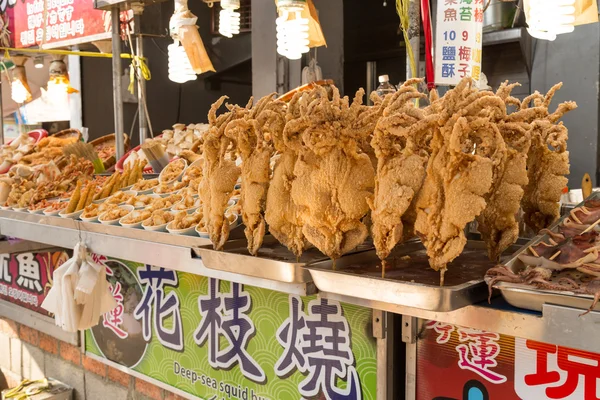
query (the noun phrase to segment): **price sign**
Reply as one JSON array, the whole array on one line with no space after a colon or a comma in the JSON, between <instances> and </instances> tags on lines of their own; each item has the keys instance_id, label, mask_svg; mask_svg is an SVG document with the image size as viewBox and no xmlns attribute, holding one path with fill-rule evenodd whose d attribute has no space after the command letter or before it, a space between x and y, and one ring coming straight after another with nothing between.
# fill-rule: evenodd
<instances>
[{"instance_id":1,"label":"price sign","mask_svg":"<svg viewBox=\"0 0 600 400\"><path fill-rule=\"evenodd\" d=\"M484 0L438 0L437 12L436 50L435 59L435 83L441 85L456 85L462 78L471 77L476 81L480 80L481 70L482 44L483 10Z\"/></svg>"}]
</instances>

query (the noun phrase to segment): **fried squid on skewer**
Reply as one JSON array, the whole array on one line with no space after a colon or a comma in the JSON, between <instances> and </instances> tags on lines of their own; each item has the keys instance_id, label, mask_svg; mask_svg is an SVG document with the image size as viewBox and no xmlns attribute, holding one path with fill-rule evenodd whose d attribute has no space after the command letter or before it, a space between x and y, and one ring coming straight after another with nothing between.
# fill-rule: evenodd
<instances>
[{"instance_id":1,"label":"fried squid on skewer","mask_svg":"<svg viewBox=\"0 0 600 400\"><path fill-rule=\"evenodd\" d=\"M487 207L484 197L491 189L494 165L507 154L504 142L495 124L488 118L479 117L469 120L465 117L459 117L455 124L448 124L435 133L431 144L432 152L427 168L427 176L417 199L417 218L415 228L427 250L430 265L433 269L441 271L441 285L447 264L460 255L466 243L464 231L465 226ZM485 147L474 152L477 146Z\"/></svg>"},{"instance_id":2,"label":"fried squid on skewer","mask_svg":"<svg viewBox=\"0 0 600 400\"><path fill-rule=\"evenodd\" d=\"M363 90L359 91L350 106L348 98L341 98L337 89L333 87L332 101L323 87L317 87L315 97L297 123L303 128L299 137L301 144L294 170L295 179L292 183L292 199L298 207L303 224L302 231L307 240L325 254L334 260L361 244L368 235L368 229L361 219L368 213L369 209L366 199L372 194L374 186L374 170L368 155L361 151L359 144L372 133L380 113L380 107L362 107ZM288 142L297 139L287 137Z\"/></svg>"},{"instance_id":3,"label":"fried squid on skewer","mask_svg":"<svg viewBox=\"0 0 600 400\"><path fill-rule=\"evenodd\" d=\"M256 104L244 118L232 121L226 126L225 134L235 141L237 149L242 160L241 169L241 192L240 203L243 221L245 226L245 235L247 239L249 253L256 256L262 244L266 230L265 213L265 204L270 181L270 161L274 150L270 139L272 135L272 129L278 132L283 128L278 118L278 113L283 111L283 104L274 100L272 95L268 95L259 100Z\"/></svg>"},{"instance_id":4,"label":"fried squid on skewer","mask_svg":"<svg viewBox=\"0 0 600 400\"><path fill-rule=\"evenodd\" d=\"M204 137L203 150L204 163L203 170L203 176L199 186L198 192L202 202L204 219L211 240L216 250L221 250L229 236L229 224L225 216L227 205L241 172L231 155L233 144L232 140L224 134L227 124L234 120L241 118L247 113L247 109L234 106L228 106L229 111L217 117L215 113L228 97L223 96L212 105L208 115L210 127Z\"/></svg>"},{"instance_id":5,"label":"fried squid on skewer","mask_svg":"<svg viewBox=\"0 0 600 400\"><path fill-rule=\"evenodd\" d=\"M519 234L519 227L515 216L519 210L524 191L523 189L528 183L526 163L531 140L528 125L523 123L506 123L502 122L497 126L505 142L507 150L507 157L499 170L499 174L494 181L492 190L486 197L486 207L481 214L477 217L478 229L486 243L490 260L498 260L501 253L517 241Z\"/></svg>"},{"instance_id":6,"label":"fried squid on skewer","mask_svg":"<svg viewBox=\"0 0 600 400\"><path fill-rule=\"evenodd\" d=\"M406 212L413 203L416 195L420 190L425 178L425 170L429 156L428 150L432 127L438 124L437 114L426 115L426 111L415 108L414 99L427 98L410 85L415 82L408 81L389 100L390 104L385 109L377 124L371 143L378 160L377 165L374 196L368 199L372 222L372 234L378 257L384 261L395 246L405 237L411 237L414 233L414 221L403 221ZM407 227L403 222L408 222Z\"/></svg>"}]
</instances>

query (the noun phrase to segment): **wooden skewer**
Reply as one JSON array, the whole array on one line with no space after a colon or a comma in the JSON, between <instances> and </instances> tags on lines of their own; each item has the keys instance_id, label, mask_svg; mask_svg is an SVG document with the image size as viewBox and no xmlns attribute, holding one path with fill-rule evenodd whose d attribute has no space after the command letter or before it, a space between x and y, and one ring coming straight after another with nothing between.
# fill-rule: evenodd
<instances>
[{"instance_id":1,"label":"wooden skewer","mask_svg":"<svg viewBox=\"0 0 600 400\"><path fill-rule=\"evenodd\" d=\"M600 219L599 219L596 221L582 232L580 235L586 233L592 229L598 224L600 223Z\"/></svg>"},{"instance_id":2,"label":"wooden skewer","mask_svg":"<svg viewBox=\"0 0 600 400\"><path fill-rule=\"evenodd\" d=\"M561 254L561 251L560 250L557 252L549 258L550 261L553 260Z\"/></svg>"},{"instance_id":3,"label":"wooden skewer","mask_svg":"<svg viewBox=\"0 0 600 400\"><path fill-rule=\"evenodd\" d=\"M537 252L532 248L534 247L530 246L529 249L535 257L539 257L539 253L538 255Z\"/></svg>"}]
</instances>

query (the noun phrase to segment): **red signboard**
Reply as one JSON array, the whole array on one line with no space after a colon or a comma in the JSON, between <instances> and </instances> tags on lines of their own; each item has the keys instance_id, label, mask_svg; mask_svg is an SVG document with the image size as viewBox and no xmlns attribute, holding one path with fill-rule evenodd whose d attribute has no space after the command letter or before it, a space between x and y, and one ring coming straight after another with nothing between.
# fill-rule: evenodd
<instances>
[{"instance_id":1,"label":"red signboard","mask_svg":"<svg viewBox=\"0 0 600 400\"><path fill-rule=\"evenodd\" d=\"M53 270L68 260L69 256L65 251L57 251L55 252L28 252L12 254L0 254L0 298L43 314L47 316L48 312L40 307L49 289L52 279Z\"/></svg>"},{"instance_id":2,"label":"red signboard","mask_svg":"<svg viewBox=\"0 0 600 400\"><path fill-rule=\"evenodd\" d=\"M110 38L110 12L93 9L93 0L23 0L17 2L9 13L14 46L18 48L37 46L47 48L71 45L79 43Z\"/></svg>"},{"instance_id":3,"label":"red signboard","mask_svg":"<svg viewBox=\"0 0 600 400\"><path fill-rule=\"evenodd\" d=\"M591 353L538 342L431 321L426 326L422 336L417 345L417 400L577 400L600 399L598 395L600 375L600 354Z\"/></svg>"}]
</instances>

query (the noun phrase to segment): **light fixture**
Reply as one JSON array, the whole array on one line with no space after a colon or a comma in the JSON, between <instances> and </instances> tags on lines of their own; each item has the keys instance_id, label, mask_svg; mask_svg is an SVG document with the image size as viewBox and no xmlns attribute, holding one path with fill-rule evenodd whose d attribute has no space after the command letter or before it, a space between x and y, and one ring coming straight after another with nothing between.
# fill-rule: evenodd
<instances>
[{"instance_id":1,"label":"light fixture","mask_svg":"<svg viewBox=\"0 0 600 400\"><path fill-rule=\"evenodd\" d=\"M34 58L34 66L36 69L40 69L44 67L44 60L43 56L39 56Z\"/></svg>"},{"instance_id":2,"label":"light fixture","mask_svg":"<svg viewBox=\"0 0 600 400\"><path fill-rule=\"evenodd\" d=\"M290 0L278 0L278 8L281 15L276 19L277 41L277 52L281 55L293 60L300 59L303 53L309 52L309 19L303 18L301 13L306 5L306 1Z\"/></svg>"},{"instance_id":3,"label":"light fixture","mask_svg":"<svg viewBox=\"0 0 600 400\"><path fill-rule=\"evenodd\" d=\"M64 56L56 56L51 62L49 66L49 79L46 94L51 100L62 101L67 94L75 93L79 91L70 86L70 82L67 67L63 60Z\"/></svg>"},{"instance_id":4,"label":"light fixture","mask_svg":"<svg viewBox=\"0 0 600 400\"><path fill-rule=\"evenodd\" d=\"M219 33L224 36L230 38L234 35L239 34L240 30L240 13L234 10L240 9L240 0L221 0L221 5L222 9L219 15Z\"/></svg>"},{"instance_id":5,"label":"light fixture","mask_svg":"<svg viewBox=\"0 0 600 400\"><path fill-rule=\"evenodd\" d=\"M178 83L182 83L197 79L197 76L192 67L189 59L185 51L184 47L179 44L177 40L168 46L168 76L171 81Z\"/></svg>"},{"instance_id":6,"label":"light fixture","mask_svg":"<svg viewBox=\"0 0 600 400\"><path fill-rule=\"evenodd\" d=\"M21 104L25 103L31 99L31 91L27 82L25 67L22 65L17 65L12 72L13 77L11 84L11 97L16 103Z\"/></svg>"},{"instance_id":7,"label":"light fixture","mask_svg":"<svg viewBox=\"0 0 600 400\"><path fill-rule=\"evenodd\" d=\"M168 46L169 79L175 82L180 83L196 79L196 74L200 74L209 71L215 71L205 49L196 24L198 18L187 8L187 0L175 0L175 10L169 22L170 35L173 39L174 43Z\"/></svg>"},{"instance_id":8,"label":"light fixture","mask_svg":"<svg viewBox=\"0 0 600 400\"><path fill-rule=\"evenodd\" d=\"M19 56L14 56L12 59L14 63L14 67L12 70L12 74L8 76L11 77L11 96L12 100L19 104L22 104L28 101L32 98L30 89L27 80L25 64L29 57Z\"/></svg>"},{"instance_id":9,"label":"light fixture","mask_svg":"<svg viewBox=\"0 0 600 400\"><path fill-rule=\"evenodd\" d=\"M574 5L576 0L525 0L526 19L528 25L527 29L530 35L536 38L553 41L559 33L561 34L573 32L575 19L575 9Z\"/></svg>"}]
</instances>

